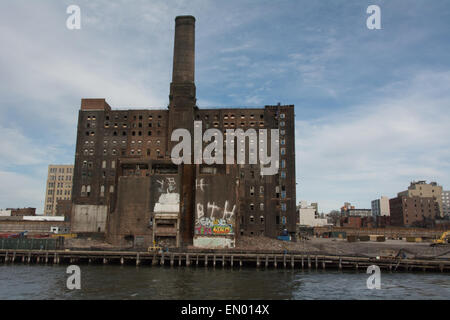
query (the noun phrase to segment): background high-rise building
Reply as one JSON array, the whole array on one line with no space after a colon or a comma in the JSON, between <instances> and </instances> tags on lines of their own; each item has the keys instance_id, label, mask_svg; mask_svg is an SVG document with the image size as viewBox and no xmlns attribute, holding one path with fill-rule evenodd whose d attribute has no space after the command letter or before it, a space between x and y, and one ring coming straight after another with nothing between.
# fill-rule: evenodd
<instances>
[{"instance_id":1,"label":"background high-rise building","mask_svg":"<svg viewBox=\"0 0 450 320\"><path fill-rule=\"evenodd\" d=\"M396 198L390 199L390 222L392 226L419 227L433 227L436 215L436 202L432 197L406 196L399 196Z\"/></svg>"},{"instance_id":2,"label":"background high-rise building","mask_svg":"<svg viewBox=\"0 0 450 320\"><path fill-rule=\"evenodd\" d=\"M443 212L442 195L443 190L441 185L440 187L436 182L432 182L428 184L424 181L416 181L418 182L413 181L408 188L408 190L398 193L398 197L415 197L432 198L435 202L435 206L436 216L442 217L444 216Z\"/></svg>"},{"instance_id":3,"label":"background high-rise building","mask_svg":"<svg viewBox=\"0 0 450 320\"><path fill-rule=\"evenodd\" d=\"M449 217L450 217L450 191L443 191L442 194L442 198L443 212L444 216Z\"/></svg>"},{"instance_id":4,"label":"background high-rise building","mask_svg":"<svg viewBox=\"0 0 450 320\"><path fill-rule=\"evenodd\" d=\"M48 174L46 188L44 208L44 215L51 216L55 216L57 212L57 204L59 200L71 200L73 175L73 165L49 165L48 170Z\"/></svg>"},{"instance_id":5,"label":"background high-rise building","mask_svg":"<svg viewBox=\"0 0 450 320\"><path fill-rule=\"evenodd\" d=\"M390 215L389 202L389 198L381 195L380 199L373 200L371 203L372 210L372 214L374 217L383 216L388 216Z\"/></svg>"}]
</instances>

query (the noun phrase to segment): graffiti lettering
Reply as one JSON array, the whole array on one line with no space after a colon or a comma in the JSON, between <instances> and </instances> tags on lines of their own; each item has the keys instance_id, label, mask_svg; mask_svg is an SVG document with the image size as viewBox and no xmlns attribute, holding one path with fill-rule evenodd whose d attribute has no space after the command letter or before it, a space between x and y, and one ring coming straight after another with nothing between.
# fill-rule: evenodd
<instances>
[{"instance_id":1,"label":"graffiti lettering","mask_svg":"<svg viewBox=\"0 0 450 320\"><path fill-rule=\"evenodd\" d=\"M204 208L203 204L199 203L197 205L197 219L203 219L204 215Z\"/></svg>"},{"instance_id":2,"label":"graffiti lettering","mask_svg":"<svg viewBox=\"0 0 450 320\"><path fill-rule=\"evenodd\" d=\"M231 227L229 226L224 226L218 225L213 227L213 233L218 234L229 234L231 231Z\"/></svg>"},{"instance_id":3,"label":"graffiti lettering","mask_svg":"<svg viewBox=\"0 0 450 320\"><path fill-rule=\"evenodd\" d=\"M228 201L225 201L224 212L223 216L223 220L225 220L233 218L235 209L236 209L236 206L234 205L231 211L227 211L228 203Z\"/></svg>"},{"instance_id":4,"label":"graffiti lettering","mask_svg":"<svg viewBox=\"0 0 450 320\"><path fill-rule=\"evenodd\" d=\"M207 208L208 210L211 209L210 217L213 218L214 216L214 211L216 210L220 210L220 207L216 206L214 201L212 204L209 201L207 204Z\"/></svg>"},{"instance_id":5,"label":"graffiti lettering","mask_svg":"<svg viewBox=\"0 0 450 320\"><path fill-rule=\"evenodd\" d=\"M201 177L200 182L197 178L196 181L196 189L201 188L199 189L203 192L204 191L204 187L207 186L204 182L204 179L202 178Z\"/></svg>"}]
</instances>

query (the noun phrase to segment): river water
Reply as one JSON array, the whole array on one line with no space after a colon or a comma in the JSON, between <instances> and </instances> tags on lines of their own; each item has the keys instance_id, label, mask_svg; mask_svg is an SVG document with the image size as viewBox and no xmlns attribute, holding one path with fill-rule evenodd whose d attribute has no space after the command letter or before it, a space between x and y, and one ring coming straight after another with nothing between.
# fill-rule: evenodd
<instances>
[{"instance_id":1,"label":"river water","mask_svg":"<svg viewBox=\"0 0 450 320\"><path fill-rule=\"evenodd\" d=\"M293 299L297 300L308 299L450 299L450 278L449 274L431 273L393 273L385 272L381 274L381 290L367 289L366 283L369 275L363 272L309 271L275 269L261 270L252 268L232 269L193 267L166 267L102 265L81 265L81 290L69 290L66 286L67 279L70 275L66 273L67 266L17 265L0 265L0 299L169 299L215 299L221 300L254 299Z\"/></svg>"}]
</instances>

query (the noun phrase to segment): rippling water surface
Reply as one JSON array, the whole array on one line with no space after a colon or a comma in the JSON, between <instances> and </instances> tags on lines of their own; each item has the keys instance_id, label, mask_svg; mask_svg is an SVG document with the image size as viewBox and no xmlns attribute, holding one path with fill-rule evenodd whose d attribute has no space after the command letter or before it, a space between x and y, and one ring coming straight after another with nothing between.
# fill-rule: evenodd
<instances>
[{"instance_id":1,"label":"rippling water surface","mask_svg":"<svg viewBox=\"0 0 450 320\"><path fill-rule=\"evenodd\" d=\"M381 273L381 290L368 290L366 284L368 275L363 272L355 273L332 271L299 271L277 269L261 270L250 268L239 269L191 267L165 267L101 265L81 265L81 290L67 290L66 285L67 277L66 270L67 266L55 266L21 265L0 265L0 299L207 299L334 299L450 299L450 275L435 273Z\"/></svg>"}]
</instances>

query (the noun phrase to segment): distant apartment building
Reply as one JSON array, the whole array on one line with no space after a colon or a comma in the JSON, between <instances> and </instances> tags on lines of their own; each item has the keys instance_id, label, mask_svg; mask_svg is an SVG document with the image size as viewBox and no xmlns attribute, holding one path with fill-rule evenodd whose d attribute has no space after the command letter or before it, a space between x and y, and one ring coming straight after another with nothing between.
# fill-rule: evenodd
<instances>
[{"instance_id":1,"label":"distant apartment building","mask_svg":"<svg viewBox=\"0 0 450 320\"><path fill-rule=\"evenodd\" d=\"M436 217L436 207L437 203L433 197L427 197L413 196L409 197L400 195L396 198L390 199L390 224L393 226L416 227L429 227L434 226L434 221Z\"/></svg>"},{"instance_id":2,"label":"distant apartment building","mask_svg":"<svg viewBox=\"0 0 450 320\"><path fill-rule=\"evenodd\" d=\"M381 196L380 199L372 200L371 205L372 213L373 217L388 216L390 215L389 202L389 198L387 197Z\"/></svg>"},{"instance_id":3,"label":"distant apartment building","mask_svg":"<svg viewBox=\"0 0 450 320\"><path fill-rule=\"evenodd\" d=\"M428 184L424 181L416 181L418 182L413 181L408 188L408 190L398 193L398 197L404 197L402 196L411 197L416 197L431 198L435 201L435 205L436 215L440 217L444 217L443 208L442 195L443 191L442 186L439 186L436 182L432 182Z\"/></svg>"},{"instance_id":4,"label":"distant apartment building","mask_svg":"<svg viewBox=\"0 0 450 320\"><path fill-rule=\"evenodd\" d=\"M372 215L372 210L370 209L359 209L354 207L356 206L352 206L351 203L347 202L346 202L342 208L341 206L341 215L344 216L351 216L368 217Z\"/></svg>"},{"instance_id":5,"label":"distant apartment building","mask_svg":"<svg viewBox=\"0 0 450 320\"><path fill-rule=\"evenodd\" d=\"M340 210L341 210L341 215L343 215L351 209L355 209L355 207L350 204L352 203L346 202L345 201L344 206L342 206Z\"/></svg>"},{"instance_id":6,"label":"distant apartment building","mask_svg":"<svg viewBox=\"0 0 450 320\"><path fill-rule=\"evenodd\" d=\"M48 174L46 188L44 208L44 215L49 216L57 216L57 207L58 201L63 200L71 200L72 194L72 189L73 173L74 165L49 165L48 170Z\"/></svg>"},{"instance_id":7,"label":"distant apartment building","mask_svg":"<svg viewBox=\"0 0 450 320\"><path fill-rule=\"evenodd\" d=\"M442 199L443 213L445 217L450 217L450 191L443 191L442 194Z\"/></svg>"},{"instance_id":8,"label":"distant apartment building","mask_svg":"<svg viewBox=\"0 0 450 320\"><path fill-rule=\"evenodd\" d=\"M318 212L318 203L313 203L310 205L308 205L307 201L301 201L297 209L298 214L299 218L299 225L302 226L309 226L314 227L327 225L328 224L327 219L324 218L320 218L320 216Z\"/></svg>"},{"instance_id":9,"label":"distant apartment building","mask_svg":"<svg viewBox=\"0 0 450 320\"><path fill-rule=\"evenodd\" d=\"M6 217L13 216L35 216L36 214L36 208L32 208L28 207L30 208L8 208L5 210L0 210L0 216Z\"/></svg>"}]
</instances>

